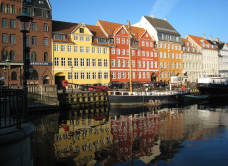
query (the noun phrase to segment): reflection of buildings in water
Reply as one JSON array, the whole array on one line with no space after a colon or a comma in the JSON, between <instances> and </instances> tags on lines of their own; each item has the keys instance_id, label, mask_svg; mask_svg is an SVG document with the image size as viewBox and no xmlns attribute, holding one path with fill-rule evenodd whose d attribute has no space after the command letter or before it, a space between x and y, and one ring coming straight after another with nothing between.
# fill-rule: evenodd
<instances>
[{"instance_id":1,"label":"reflection of buildings in water","mask_svg":"<svg viewBox=\"0 0 228 166\"><path fill-rule=\"evenodd\" d=\"M152 149L156 140L156 135L158 134L159 124L159 116L156 114L150 114L150 112L145 112L147 113L142 113L129 116L121 116L119 117L115 116L111 121L111 132L113 136L113 142L114 144L117 148L117 156L118 160L115 162L121 161L125 161L125 162L132 159L132 155L133 155L137 158L143 157L146 156L150 156L154 153Z\"/></svg>"},{"instance_id":2,"label":"reflection of buildings in water","mask_svg":"<svg viewBox=\"0 0 228 166\"><path fill-rule=\"evenodd\" d=\"M110 132L110 122L106 122L107 113L108 109L100 110L95 109L93 110L82 110L78 111L70 112L69 120L65 124L61 124L59 129L59 133L54 136L56 141L55 146L56 150L56 154L55 154L59 161L64 160L67 158L72 158L76 163L76 165L85 165L83 164L91 165L95 162L93 158L100 157L101 154L98 154L100 150L105 148L110 145L111 145L112 141L112 136Z\"/></svg>"},{"instance_id":3,"label":"reflection of buildings in water","mask_svg":"<svg viewBox=\"0 0 228 166\"><path fill-rule=\"evenodd\" d=\"M228 126L227 121L228 116L227 113L228 108L221 106L217 106L217 108L213 107L213 108L209 105L191 105L193 106L189 106L185 107L184 115L185 117L185 132L184 134L186 138L185 139L189 141L200 140L207 138L208 139L213 138L215 134L221 132L219 131L222 126Z\"/></svg>"},{"instance_id":4,"label":"reflection of buildings in water","mask_svg":"<svg viewBox=\"0 0 228 166\"><path fill-rule=\"evenodd\" d=\"M48 163L52 163L57 161L55 157L55 150L53 145L55 141L53 137L53 136L58 130L58 123L59 113L53 113L55 114L47 115L42 117L38 116L38 117L31 116L30 119L33 124L34 124L35 128L35 129L31 137L32 139L32 153L34 157L34 164L37 165L45 165Z\"/></svg>"}]
</instances>

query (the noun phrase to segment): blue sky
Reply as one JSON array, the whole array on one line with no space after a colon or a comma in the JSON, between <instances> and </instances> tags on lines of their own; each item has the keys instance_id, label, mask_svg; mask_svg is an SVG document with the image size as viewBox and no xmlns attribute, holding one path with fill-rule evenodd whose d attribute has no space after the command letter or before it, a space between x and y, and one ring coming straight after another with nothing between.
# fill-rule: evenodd
<instances>
[{"instance_id":1,"label":"blue sky","mask_svg":"<svg viewBox=\"0 0 228 166\"><path fill-rule=\"evenodd\" d=\"M228 12L227 8L228 4L228 0L139 0L71 0L49 0L51 4L52 8L52 16L54 20L78 23L84 22L83 23L92 25L96 25L97 20L101 20L123 24L127 24L127 20L134 24L140 21L140 20L143 15L147 16L151 16L153 13L155 18L163 19L166 17L169 23L180 33L183 39L188 34L202 37L205 33L207 40L211 34L214 40L218 38L222 41L228 43L228 32L227 34L228 20L225 18L228 16Z\"/></svg>"}]
</instances>

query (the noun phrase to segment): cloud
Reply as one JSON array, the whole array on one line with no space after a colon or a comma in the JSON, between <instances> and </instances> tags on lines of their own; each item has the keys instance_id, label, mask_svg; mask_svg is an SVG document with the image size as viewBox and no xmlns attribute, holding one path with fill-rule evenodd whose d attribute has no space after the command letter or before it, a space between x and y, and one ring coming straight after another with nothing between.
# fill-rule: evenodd
<instances>
[{"instance_id":1,"label":"cloud","mask_svg":"<svg viewBox=\"0 0 228 166\"><path fill-rule=\"evenodd\" d=\"M155 18L165 18L173 8L180 0L156 0L149 14L150 15L152 15L153 14Z\"/></svg>"}]
</instances>

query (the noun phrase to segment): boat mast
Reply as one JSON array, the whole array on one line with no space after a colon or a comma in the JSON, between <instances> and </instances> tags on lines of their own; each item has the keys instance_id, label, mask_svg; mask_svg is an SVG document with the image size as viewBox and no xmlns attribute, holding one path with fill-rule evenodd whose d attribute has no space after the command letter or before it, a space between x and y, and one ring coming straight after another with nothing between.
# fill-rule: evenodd
<instances>
[{"instance_id":1,"label":"boat mast","mask_svg":"<svg viewBox=\"0 0 228 166\"><path fill-rule=\"evenodd\" d=\"M132 94L132 71L131 56L131 38L130 34L131 36L130 22L129 20L128 22L128 33L129 47L129 68L130 82L129 80L130 88L130 94Z\"/></svg>"}]
</instances>

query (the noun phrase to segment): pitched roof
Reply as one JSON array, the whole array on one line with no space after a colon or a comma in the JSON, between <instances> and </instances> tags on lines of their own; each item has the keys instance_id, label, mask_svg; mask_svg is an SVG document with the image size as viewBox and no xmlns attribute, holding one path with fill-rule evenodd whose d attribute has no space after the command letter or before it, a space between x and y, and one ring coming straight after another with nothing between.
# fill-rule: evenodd
<instances>
[{"instance_id":1,"label":"pitched roof","mask_svg":"<svg viewBox=\"0 0 228 166\"><path fill-rule=\"evenodd\" d=\"M106 38L106 36L99 26L91 25L86 25L88 24L84 25L89 29L92 34L97 37L101 37Z\"/></svg>"},{"instance_id":2,"label":"pitched roof","mask_svg":"<svg viewBox=\"0 0 228 166\"><path fill-rule=\"evenodd\" d=\"M209 42L208 41L208 40L202 37L195 36L191 35L188 35L191 39L195 41L200 47L207 49L217 50L215 47L210 47L213 45L214 46L214 44L212 44Z\"/></svg>"},{"instance_id":3,"label":"pitched roof","mask_svg":"<svg viewBox=\"0 0 228 166\"><path fill-rule=\"evenodd\" d=\"M201 52L193 51L193 49L196 50L196 48L190 43L188 39L182 38L182 41L184 45L182 45L186 48L189 48L189 52L188 49L186 49L182 52L187 53L197 53L201 54ZM190 44L187 44L188 43Z\"/></svg>"},{"instance_id":4,"label":"pitched roof","mask_svg":"<svg viewBox=\"0 0 228 166\"><path fill-rule=\"evenodd\" d=\"M101 25L106 33L110 36L115 35L116 32L123 26L127 29L128 29L128 25L121 24L117 23L110 22L99 20L98 21ZM131 34L134 34L134 38L140 38L142 35L146 30L142 28L131 26L130 25L131 30Z\"/></svg>"},{"instance_id":5,"label":"pitched roof","mask_svg":"<svg viewBox=\"0 0 228 166\"><path fill-rule=\"evenodd\" d=\"M170 22L163 20L159 19L150 17L148 16L144 16L153 27L159 32L167 33L177 35L181 36L180 35L174 28L173 28L171 24L168 23Z\"/></svg>"},{"instance_id":6,"label":"pitched roof","mask_svg":"<svg viewBox=\"0 0 228 166\"><path fill-rule=\"evenodd\" d=\"M53 19L52 24L52 32L63 33L69 34L80 24L76 23L65 22L59 21L54 21Z\"/></svg>"},{"instance_id":7,"label":"pitched roof","mask_svg":"<svg viewBox=\"0 0 228 166\"><path fill-rule=\"evenodd\" d=\"M46 9L51 9L51 6L49 0L31 0L31 2L27 2L27 5L25 6L30 6Z\"/></svg>"}]
</instances>

